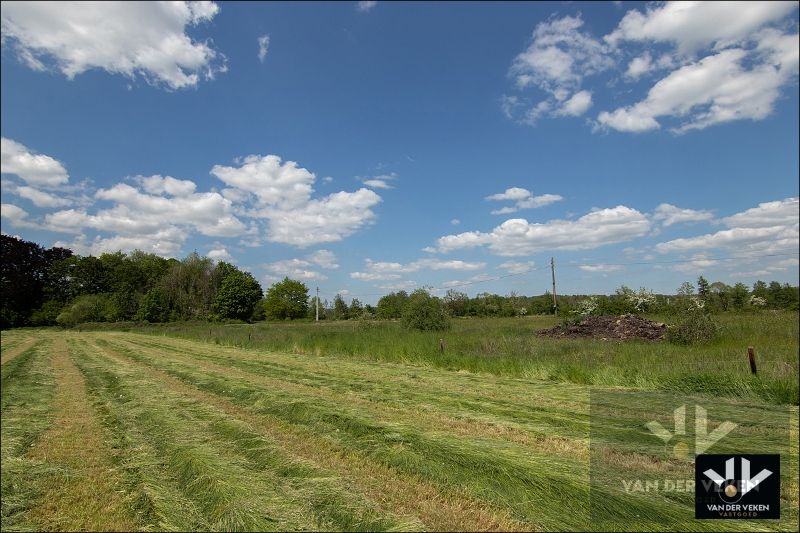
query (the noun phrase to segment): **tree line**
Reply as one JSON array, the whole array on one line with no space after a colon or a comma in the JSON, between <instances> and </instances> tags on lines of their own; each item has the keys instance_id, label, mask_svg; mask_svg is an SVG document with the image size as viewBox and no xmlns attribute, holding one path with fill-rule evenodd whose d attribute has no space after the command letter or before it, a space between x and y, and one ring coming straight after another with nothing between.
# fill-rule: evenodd
<instances>
[{"instance_id":1,"label":"tree line","mask_svg":"<svg viewBox=\"0 0 800 533\"><path fill-rule=\"evenodd\" d=\"M253 275L225 262L217 262L194 253L182 260L168 259L141 251L105 253L98 257L77 255L65 248L44 248L35 243L0 234L0 290L2 297L0 328L55 325L70 326L86 322L213 320L314 319L317 311L316 297L309 298L308 287L299 281L286 278L272 285L265 293ZM680 312L691 298L710 312L767 309L798 309L798 287L783 283L758 281L749 287L741 283L730 285L717 281L710 283L701 275L695 284L684 282L674 295L658 295L644 289L636 291L624 286L611 295L568 295L558 297L559 314L621 314L633 312ZM409 294L403 290L383 295L374 307L354 297L349 304L338 293L332 302L319 301L319 318L333 320L364 319L402 319L412 324L418 315L426 315L430 323L441 322L441 311L452 317L505 317L554 313L552 294L522 296L513 292L504 296L484 292L472 297L451 288L441 299L420 289Z\"/></svg>"}]
</instances>

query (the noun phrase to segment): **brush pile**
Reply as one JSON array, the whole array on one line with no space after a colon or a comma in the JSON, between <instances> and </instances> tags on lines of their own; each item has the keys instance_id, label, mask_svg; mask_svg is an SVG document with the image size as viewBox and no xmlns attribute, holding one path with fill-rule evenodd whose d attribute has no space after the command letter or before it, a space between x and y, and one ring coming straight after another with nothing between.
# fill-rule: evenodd
<instances>
[{"instance_id":1,"label":"brush pile","mask_svg":"<svg viewBox=\"0 0 800 533\"><path fill-rule=\"evenodd\" d=\"M663 339L667 331L666 324L652 321L630 314L618 316L587 316L576 322L566 322L549 329L539 331L537 335L556 338L586 338L609 339L635 339L658 340Z\"/></svg>"}]
</instances>

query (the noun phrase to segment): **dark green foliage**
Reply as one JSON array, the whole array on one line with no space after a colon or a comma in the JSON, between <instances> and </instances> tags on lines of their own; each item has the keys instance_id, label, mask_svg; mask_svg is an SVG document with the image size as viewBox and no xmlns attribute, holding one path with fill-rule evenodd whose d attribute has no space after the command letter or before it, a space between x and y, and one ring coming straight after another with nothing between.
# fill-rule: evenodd
<instances>
[{"instance_id":1,"label":"dark green foliage","mask_svg":"<svg viewBox=\"0 0 800 533\"><path fill-rule=\"evenodd\" d=\"M263 293L261 287L250 273L241 272L237 269L231 271L225 276L215 297L212 308L216 315L224 319L233 319L246 320L250 318L257 303L262 299Z\"/></svg>"},{"instance_id":2,"label":"dark green foliage","mask_svg":"<svg viewBox=\"0 0 800 533\"><path fill-rule=\"evenodd\" d=\"M32 313L42 305L58 285L58 280L51 275L51 265L72 256L72 251L57 247L46 249L37 244L6 235L0 235L0 297L0 328L23 326L29 324Z\"/></svg>"},{"instance_id":3,"label":"dark green foliage","mask_svg":"<svg viewBox=\"0 0 800 533\"><path fill-rule=\"evenodd\" d=\"M305 284L285 277L282 281L274 284L268 289L264 304L267 318L276 319L295 319L305 317L308 307L308 289Z\"/></svg>"},{"instance_id":4,"label":"dark green foliage","mask_svg":"<svg viewBox=\"0 0 800 533\"><path fill-rule=\"evenodd\" d=\"M682 345L686 345L706 343L712 341L718 337L719 329L716 323L709 314L702 309L696 309L684 312L680 322L675 325L668 328L666 338L670 343Z\"/></svg>"},{"instance_id":5,"label":"dark green foliage","mask_svg":"<svg viewBox=\"0 0 800 533\"><path fill-rule=\"evenodd\" d=\"M423 331L438 331L450 329L450 319L440 299L432 296L426 291L422 289L418 289L411 294L403 314L403 323L408 328Z\"/></svg>"}]
</instances>

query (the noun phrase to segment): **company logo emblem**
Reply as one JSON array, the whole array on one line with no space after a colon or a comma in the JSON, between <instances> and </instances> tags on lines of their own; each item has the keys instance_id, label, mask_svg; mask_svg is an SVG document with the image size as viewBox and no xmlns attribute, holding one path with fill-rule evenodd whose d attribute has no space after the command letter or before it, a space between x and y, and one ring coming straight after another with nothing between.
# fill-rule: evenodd
<instances>
[{"instance_id":1,"label":"company logo emblem","mask_svg":"<svg viewBox=\"0 0 800 533\"><path fill-rule=\"evenodd\" d=\"M668 445L674 438L677 442L673 445L672 455L680 459L687 459L689 455L689 444L685 442L686 430L686 404L674 409L674 429L672 433L656 421L651 421L645 425L653 434ZM699 455L703 453L737 427L735 423L728 421L723 422L709 434L708 429L708 418L706 409L699 405L695 405L695 411L694 454Z\"/></svg>"},{"instance_id":2,"label":"company logo emblem","mask_svg":"<svg viewBox=\"0 0 800 533\"><path fill-rule=\"evenodd\" d=\"M780 455L697 455L695 467L696 518L705 519L737 519L779 518L780 470ZM759 471L754 476L750 473L755 471ZM724 476L719 473L724 471Z\"/></svg>"}]
</instances>

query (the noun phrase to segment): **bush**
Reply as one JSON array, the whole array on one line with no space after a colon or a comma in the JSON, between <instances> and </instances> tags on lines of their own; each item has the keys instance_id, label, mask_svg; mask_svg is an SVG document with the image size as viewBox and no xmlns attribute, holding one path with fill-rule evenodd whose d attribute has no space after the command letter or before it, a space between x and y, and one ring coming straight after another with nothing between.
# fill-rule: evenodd
<instances>
[{"instance_id":1,"label":"bush","mask_svg":"<svg viewBox=\"0 0 800 533\"><path fill-rule=\"evenodd\" d=\"M440 299L432 296L426 291L422 289L418 289L411 294L402 316L403 323L407 328L425 331L447 330L451 327L450 320L448 315Z\"/></svg>"},{"instance_id":2,"label":"bush","mask_svg":"<svg viewBox=\"0 0 800 533\"><path fill-rule=\"evenodd\" d=\"M711 316L702 309L695 309L687 312L679 323L668 328L666 335L668 342L675 344L685 345L709 342L715 339L718 335L718 326Z\"/></svg>"}]
</instances>

